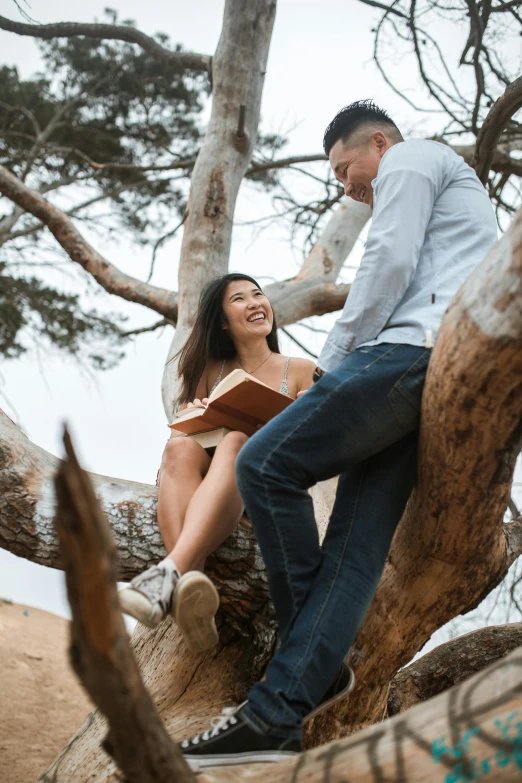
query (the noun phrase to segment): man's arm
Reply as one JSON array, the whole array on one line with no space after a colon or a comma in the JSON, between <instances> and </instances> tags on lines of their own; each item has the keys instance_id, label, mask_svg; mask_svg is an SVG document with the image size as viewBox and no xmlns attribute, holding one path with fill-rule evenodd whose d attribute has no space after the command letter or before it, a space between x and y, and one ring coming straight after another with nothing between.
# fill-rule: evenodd
<instances>
[{"instance_id":1,"label":"man's arm","mask_svg":"<svg viewBox=\"0 0 522 783\"><path fill-rule=\"evenodd\" d=\"M439 190L434 176L422 173L418 170L396 169L385 173L378 184L374 213L363 258L342 313L329 335L318 360L318 367L325 371L333 370L353 351L360 345L377 337L402 299L414 276L435 200Z\"/></svg>"}]
</instances>

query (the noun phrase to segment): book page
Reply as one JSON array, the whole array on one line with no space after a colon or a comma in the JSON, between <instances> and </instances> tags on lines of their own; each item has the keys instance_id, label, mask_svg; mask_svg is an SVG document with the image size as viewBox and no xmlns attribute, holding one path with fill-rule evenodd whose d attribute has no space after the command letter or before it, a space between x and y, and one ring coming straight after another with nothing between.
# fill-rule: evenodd
<instances>
[{"instance_id":1,"label":"book page","mask_svg":"<svg viewBox=\"0 0 522 783\"><path fill-rule=\"evenodd\" d=\"M236 369L230 373L217 385L215 389L209 397L209 402L211 402L230 390L245 380L252 381L268 388L272 388L266 384L251 375L240 369Z\"/></svg>"}]
</instances>

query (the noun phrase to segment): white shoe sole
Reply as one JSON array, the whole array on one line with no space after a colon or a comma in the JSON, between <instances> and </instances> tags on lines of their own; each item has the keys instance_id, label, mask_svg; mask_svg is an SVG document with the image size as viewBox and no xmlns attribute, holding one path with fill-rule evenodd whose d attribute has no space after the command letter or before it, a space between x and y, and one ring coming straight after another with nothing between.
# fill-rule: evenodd
<instances>
[{"instance_id":1,"label":"white shoe sole","mask_svg":"<svg viewBox=\"0 0 522 783\"><path fill-rule=\"evenodd\" d=\"M232 766L250 763L275 763L293 757L298 754L294 751L275 751L255 751L248 753L228 754L201 756L197 756L183 755L183 757L193 771L197 772L203 769L214 767Z\"/></svg>"},{"instance_id":2,"label":"white shoe sole","mask_svg":"<svg viewBox=\"0 0 522 783\"><path fill-rule=\"evenodd\" d=\"M209 578L199 571L193 571L185 574L181 577L176 585L173 602L173 616L183 635L186 644L191 652L203 652L217 645L219 638L215 623L215 615L219 607L219 594Z\"/></svg>"},{"instance_id":3,"label":"white shoe sole","mask_svg":"<svg viewBox=\"0 0 522 783\"><path fill-rule=\"evenodd\" d=\"M355 684L355 678L353 673L350 669L351 673L351 679L348 685L343 690L327 701L320 705L303 718L303 726L317 716L332 706L336 704L348 696L353 689Z\"/></svg>"}]
</instances>

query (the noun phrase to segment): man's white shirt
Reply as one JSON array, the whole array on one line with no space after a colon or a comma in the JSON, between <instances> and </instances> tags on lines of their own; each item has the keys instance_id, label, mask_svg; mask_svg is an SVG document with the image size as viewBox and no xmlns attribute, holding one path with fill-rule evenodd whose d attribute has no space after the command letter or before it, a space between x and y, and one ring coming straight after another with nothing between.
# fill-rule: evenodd
<instances>
[{"instance_id":1,"label":"man's white shirt","mask_svg":"<svg viewBox=\"0 0 522 783\"><path fill-rule=\"evenodd\" d=\"M434 141L412 140L393 145L381 159L377 176L372 183L374 194L373 216L364 254L341 316L329 334L318 361L319 368L332 371L356 348L386 342L423 346L435 339L443 314L462 283L487 254L497 239L497 228L492 206L487 194L475 173L450 147Z\"/></svg>"}]
</instances>

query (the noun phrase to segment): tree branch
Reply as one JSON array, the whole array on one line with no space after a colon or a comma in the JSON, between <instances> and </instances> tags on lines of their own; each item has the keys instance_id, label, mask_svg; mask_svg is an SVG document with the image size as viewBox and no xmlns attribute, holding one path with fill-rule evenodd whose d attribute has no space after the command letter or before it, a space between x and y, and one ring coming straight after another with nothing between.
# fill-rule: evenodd
<instances>
[{"instance_id":1,"label":"tree branch","mask_svg":"<svg viewBox=\"0 0 522 783\"><path fill-rule=\"evenodd\" d=\"M482 628L451 640L437 647L416 661L400 671L392 682L388 702L388 715L391 716L409 709L413 705L431 698L462 682L522 645L522 622L504 625Z\"/></svg>"},{"instance_id":2,"label":"tree branch","mask_svg":"<svg viewBox=\"0 0 522 783\"><path fill-rule=\"evenodd\" d=\"M0 16L0 28L19 35L33 37L48 40L48 39L81 36L89 38L119 40L138 45L146 52L160 62L178 68L196 71L203 71L210 75L211 69L211 56L196 53L172 51L160 45L155 39L132 27L102 23L78 23L64 22L52 24L28 24L14 21Z\"/></svg>"},{"instance_id":3,"label":"tree branch","mask_svg":"<svg viewBox=\"0 0 522 783\"><path fill-rule=\"evenodd\" d=\"M61 463L55 478L57 509L55 521L66 578L67 592L72 612L70 656L73 669L97 706L108 719L110 730L103 744L104 750L112 756L128 780L143 783L191 783L195 778L179 750L169 736L144 685L130 645L118 602L116 582L116 554L108 526L87 475L79 465L67 430L64 441L67 458Z\"/></svg>"},{"instance_id":4,"label":"tree branch","mask_svg":"<svg viewBox=\"0 0 522 783\"><path fill-rule=\"evenodd\" d=\"M88 272L107 292L147 307L174 321L177 319L177 294L140 281L122 272L95 251L77 230L69 217L48 202L38 193L27 187L2 166L0 166L0 192L27 212L31 213L47 227L70 258Z\"/></svg>"},{"instance_id":5,"label":"tree branch","mask_svg":"<svg viewBox=\"0 0 522 783\"><path fill-rule=\"evenodd\" d=\"M473 166L481 182L486 183L494 156L498 140L514 113L522 107L522 75L509 85L502 96L497 100L489 112L477 136L473 161Z\"/></svg>"}]
</instances>

